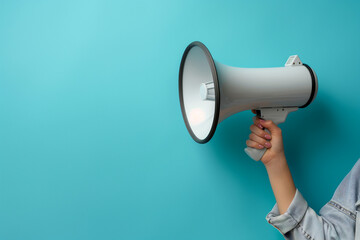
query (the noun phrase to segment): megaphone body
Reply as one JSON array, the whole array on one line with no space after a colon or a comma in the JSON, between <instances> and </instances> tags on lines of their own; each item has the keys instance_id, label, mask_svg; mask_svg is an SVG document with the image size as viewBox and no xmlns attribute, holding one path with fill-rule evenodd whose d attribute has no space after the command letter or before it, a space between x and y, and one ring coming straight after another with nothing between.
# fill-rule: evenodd
<instances>
[{"instance_id":1,"label":"megaphone body","mask_svg":"<svg viewBox=\"0 0 360 240\"><path fill-rule=\"evenodd\" d=\"M230 116L241 111L252 109L256 109L258 116L264 119L273 121L277 124L284 122L289 112L295 111L299 108L303 108L309 105L316 97L318 86L316 73L307 65L302 63L297 55L290 56L284 67L266 68L240 68L228 66L214 61L208 49L201 42L193 42L186 48L181 61L179 76L179 87L180 103L184 120L187 128L190 134L195 141L199 143L207 143L212 137L218 124L225 119ZM255 160L260 160L267 149L260 150L248 147L244 150L249 156Z\"/></svg>"}]
</instances>

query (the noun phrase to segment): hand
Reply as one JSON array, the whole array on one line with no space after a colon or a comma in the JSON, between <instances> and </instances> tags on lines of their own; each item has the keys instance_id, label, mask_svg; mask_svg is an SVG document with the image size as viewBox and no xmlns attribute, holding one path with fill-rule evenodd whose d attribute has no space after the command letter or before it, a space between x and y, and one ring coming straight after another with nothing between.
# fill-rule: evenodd
<instances>
[{"instance_id":1,"label":"hand","mask_svg":"<svg viewBox=\"0 0 360 240\"><path fill-rule=\"evenodd\" d=\"M270 163L279 159L285 159L284 149L283 144L282 132L280 128L270 120L265 121L254 116L254 124L250 126L251 133L248 140L246 142L247 146L253 148L260 149L267 148L267 150L261 159L264 165L268 165ZM265 131L264 128L268 129L270 132L270 134ZM252 110L253 113L256 113L255 110Z\"/></svg>"}]
</instances>

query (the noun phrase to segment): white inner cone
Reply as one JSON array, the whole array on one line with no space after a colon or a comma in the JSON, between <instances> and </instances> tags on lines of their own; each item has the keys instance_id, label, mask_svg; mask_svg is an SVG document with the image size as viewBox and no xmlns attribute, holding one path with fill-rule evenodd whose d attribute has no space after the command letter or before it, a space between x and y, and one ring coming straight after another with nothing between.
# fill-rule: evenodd
<instances>
[{"instance_id":1,"label":"white inner cone","mask_svg":"<svg viewBox=\"0 0 360 240\"><path fill-rule=\"evenodd\" d=\"M183 79L182 83L183 93L183 102L185 111L189 125L194 134L198 139L203 140L208 136L211 130L215 112L215 92L212 71L207 57L204 51L199 46L195 46L191 48L186 57L183 70Z\"/></svg>"}]
</instances>

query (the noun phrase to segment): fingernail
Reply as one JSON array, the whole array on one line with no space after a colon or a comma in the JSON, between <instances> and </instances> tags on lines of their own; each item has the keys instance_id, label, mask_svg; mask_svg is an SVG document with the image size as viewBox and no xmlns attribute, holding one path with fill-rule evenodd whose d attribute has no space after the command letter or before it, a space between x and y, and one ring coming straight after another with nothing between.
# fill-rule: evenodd
<instances>
[{"instance_id":1,"label":"fingernail","mask_svg":"<svg viewBox=\"0 0 360 240\"><path fill-rule=\"evenodd\" d=\"M261 129L263 129L263 126L260 124L258 124L258 127Z\"/></svg>"},{"instance_id":2,"label":"fingernail","mask_svg":"<svg viewBox=\"0 0 360 240\"><path fill-rule=\"evenodd\" d=\"M266 142L265 145L268 149L269 148L271 147L271 144L268 142Z\"/></svg>"},{"instance_id":3,"label":"fingernail","mask_svg":"<svg viewBox=\"0 0 360 240\"><path fill-rule=\"evenodd\" d=\"M258 145L260 149L264 148L264 146L259 144L260 145Z\"/></svg>"},{"instance_id":4,"label":"fingernail","mask_svg":"<svg viewBox=\"0 0 360 240\"><path fill-rule=\"evenodd\" d=\"M271 136L266 134L264 137L265 137L265 138L270 140L271 138Z\"/></svg>"}]
</instances>

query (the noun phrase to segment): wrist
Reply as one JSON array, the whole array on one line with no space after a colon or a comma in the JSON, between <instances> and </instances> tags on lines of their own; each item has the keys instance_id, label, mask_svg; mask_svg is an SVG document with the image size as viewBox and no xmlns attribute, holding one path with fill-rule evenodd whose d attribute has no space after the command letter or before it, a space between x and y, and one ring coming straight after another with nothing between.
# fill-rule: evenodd
<instances>
[{"instance_id":1,"label":"wrist","mask_svg":"<svg viewBox=\"0 0 360 240\"><path fill-rule=\"evenodd\" d=\"M267 170L269 170L273 168L278 168L282 166L287 165L287 163L286 158L284 153L282 153L275 156L270 159L265 161L263 161L263 163Z\"/></svg>"},{"instance_id":2,"label":"wrist","mask_svg":"<svg viewBox=\"0 0 360 240\"><path fill-rule=\"evenodd\" d=\"M279 209L280 215L286 212L288 208L291 203L296 192L296 188L292 178L291 173L289 168L284 153L283 155L273 159L265 165L268 175L274 194Z\"/></svg>"}]
</instances>

